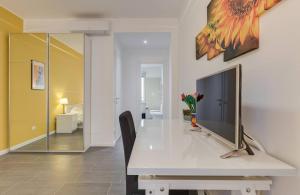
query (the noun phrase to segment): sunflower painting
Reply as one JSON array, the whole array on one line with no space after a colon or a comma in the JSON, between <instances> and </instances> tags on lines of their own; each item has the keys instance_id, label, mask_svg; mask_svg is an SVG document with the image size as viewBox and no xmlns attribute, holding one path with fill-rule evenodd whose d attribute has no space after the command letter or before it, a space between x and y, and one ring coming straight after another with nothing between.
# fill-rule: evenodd
<instances>
[{"instance_id":1,"label":"sunflower painting","mask_svg":"<svg viewBox=\"0 0 300 195\"><path fill-rule=\"evenodd\" d=\"M199 59L207 54L207 59L210 60L215 57L224 52L224 61L228 61L232 59L255 49L259 48L259 17L267 10L271 8L281 0L211 0L207 8L207 24L201 32L196 36L196 58Z\"/></svg>"}]
</instances>

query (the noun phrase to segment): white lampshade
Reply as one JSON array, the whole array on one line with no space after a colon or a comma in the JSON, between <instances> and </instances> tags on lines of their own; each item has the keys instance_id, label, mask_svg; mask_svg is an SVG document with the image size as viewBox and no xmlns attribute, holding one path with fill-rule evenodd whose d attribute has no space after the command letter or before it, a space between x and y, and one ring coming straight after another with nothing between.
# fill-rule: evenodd
<instances>
[{"instance_id":1,"label":"white lampshade","mask_svg":"<svg viewBox=\"0 0 300 195\"><path fill-rule=\"evenodd\" d=\"M70 102L68 102L68 98L61 98L59 101L60 104L62 105L66 105Z\"/></svg>"}]
</instances>

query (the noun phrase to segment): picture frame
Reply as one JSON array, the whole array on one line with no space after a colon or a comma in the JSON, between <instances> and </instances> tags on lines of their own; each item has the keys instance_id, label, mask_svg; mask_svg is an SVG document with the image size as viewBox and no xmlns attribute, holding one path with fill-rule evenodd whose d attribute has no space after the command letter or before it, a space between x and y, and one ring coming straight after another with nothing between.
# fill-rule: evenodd
<instances>
[{"instance_id":1,"label":"picture frame","mask_svg":"<svg viewBox=\"0 0 300 195\"><path fill-rule=\"evenodd\" d=\"M207 23L200 33L197 34L196 39L196 60L198 60L207 54L207 60L211 60L224 52L224 63L259 48L259 41L260 37L259 32L259 20L260 16L283 0L249 0L245 1L235 0L210 0L210 1L207 7Z\"/></svg>"},{"instance_id":2,"label":"picture frame","mask_svg":"<svg viewBox=\"0 0 300 195\"><path fill-rule=\"evenodd\" d=\"M31 89L34 90L45 90L45 65L41 62L35 60L31 60Z\"/></svg>"}]
</instances>

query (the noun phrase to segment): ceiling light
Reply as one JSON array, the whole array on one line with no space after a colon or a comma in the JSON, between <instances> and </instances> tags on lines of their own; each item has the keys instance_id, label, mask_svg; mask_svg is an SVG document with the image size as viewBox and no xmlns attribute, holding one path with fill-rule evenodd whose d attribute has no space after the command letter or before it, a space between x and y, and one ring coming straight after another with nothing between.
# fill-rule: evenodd
<instances>
[{"instance_id":1,"label":"ceiling light","mask_svg":"<svg viewBox=\"0 0 300 195\"><path fill-rule=\"evenodd\" d=\"M148 44L148 41L146 40L143 41L144 44Z\"/></svg>"}]
</instances>

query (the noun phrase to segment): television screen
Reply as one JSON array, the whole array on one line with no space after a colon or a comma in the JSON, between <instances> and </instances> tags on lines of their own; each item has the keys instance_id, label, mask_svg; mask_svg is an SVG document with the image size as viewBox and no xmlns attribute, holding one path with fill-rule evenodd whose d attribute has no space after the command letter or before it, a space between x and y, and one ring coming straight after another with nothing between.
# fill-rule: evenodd
<instances>
[{"instance_id":1,"label":"television screen","mask_svg":"<svg viewBox=\"0 0 300 195\"><path fill-rule=\"evenodd\" d=\"M240 86L239 88L240 76L239 72L240 70L240 66L236 67L198 80L196 84L197 89L197 93L205 95L204 97L197 105L197 122L200 126L204 127L209 130L225 139L230 142L234 144L238 150L240 139L239 140L240 126L240 104L239 106L240 98Z\"/></svg>"}]
</instances>

